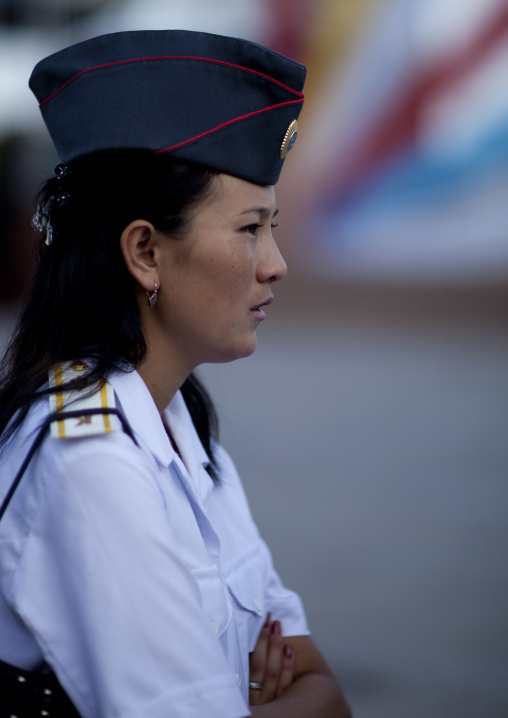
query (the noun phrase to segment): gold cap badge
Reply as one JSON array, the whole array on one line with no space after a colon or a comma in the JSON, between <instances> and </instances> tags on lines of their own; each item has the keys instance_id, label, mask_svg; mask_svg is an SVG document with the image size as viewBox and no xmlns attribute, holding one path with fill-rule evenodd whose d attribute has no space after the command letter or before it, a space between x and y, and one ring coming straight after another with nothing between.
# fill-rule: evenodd
<instances>
[{"instance_id":1,"label":"gold cap badge","mask_svg":"<svg viewBox=\"0 0 508 718\"><path fill-rule=\"evenodd\" d=\"M292 148L296 141L298 124L297 120L295 118L290 124L286 132L281 146L280 153L280 158L284 159Z\"/></svg>"}]
</instances>

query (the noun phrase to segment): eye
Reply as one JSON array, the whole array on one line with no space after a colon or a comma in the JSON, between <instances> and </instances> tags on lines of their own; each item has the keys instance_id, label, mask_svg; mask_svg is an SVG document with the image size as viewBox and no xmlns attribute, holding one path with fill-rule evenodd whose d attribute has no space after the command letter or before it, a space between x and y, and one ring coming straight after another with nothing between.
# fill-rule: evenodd
<instances>
[{"instance_id":1,"label":"eye","mask_svg":"<svg viewBox=\"0 0 508 718\"><path fill-rule=\"evenodd\" d=\"M256 235L258 230L264 225L260 224L252 224L244 227L243 227L241 231L247 232L249 234Z\"/></svg>"}]
</instances>

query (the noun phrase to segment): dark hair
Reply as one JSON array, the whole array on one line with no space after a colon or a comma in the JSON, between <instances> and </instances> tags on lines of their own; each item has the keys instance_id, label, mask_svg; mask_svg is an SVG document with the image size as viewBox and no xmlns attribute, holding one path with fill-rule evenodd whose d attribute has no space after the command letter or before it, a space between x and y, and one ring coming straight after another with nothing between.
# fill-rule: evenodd
<instances>
[{"instance_id":1,"label":"dark hair","mask_svg":"<svg viewBox=\"0 0 508 718\"><path fill-rule=\"evenodd\" d=\"M116 150L95 153L70 162L67 170L48 180L39 194L39 208L46 208L52 228L52 246L45 245L46 233L40 236L39 259L25 306L1 365L0 390L0 446L20 426L34 401L52 389L41 390L50 369L59 362L90 358L94 367L80 379L80 387L91 387L114 370L126 370L126 363L138 367L147 353L134 291L133 280L126 267L120 247L120 234L133 219L144 218L177 241L185 232L190 209L210 191L216 171L142 150ZM209 396L195 376L191 374L180 388L197 431L210 460L208 470L215 482L219 479L211 440L217 438L218 427L216 414Z\"/></svg>"}]
</instances>

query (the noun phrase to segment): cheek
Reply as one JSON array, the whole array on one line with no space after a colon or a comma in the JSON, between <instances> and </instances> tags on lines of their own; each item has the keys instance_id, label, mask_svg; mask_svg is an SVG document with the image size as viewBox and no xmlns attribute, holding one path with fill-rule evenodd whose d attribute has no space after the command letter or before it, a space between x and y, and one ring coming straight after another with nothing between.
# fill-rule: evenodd
<instances>
[{"instance_id":1,"label":"cheek","mask_svg":"<svg viewBox=\"0 0 508 718\"><path fill-rule=\"evenodd\" d=\"M238 237L226 238L208 233L200 236L190 251L177 257L167 264L166 282L168 287L168 310L178 314L182 311L192 323L196 317L213 314L215 324L222 318L232 320L232 313L245 311L245 307L251 299L252 289L255 279L255 260L253 248L249 243Z\"/></svg>"},{"instance_id":2,"label":"cheek","mask_svg":"<svg viewBox=\"0 0 508 718\"><path fill-rule=\"evenodd\" d=\"M236 266L231 267L230 271L222 277L224 284L232 298L239 298L249 295L252 284L252 280L248 265L247 266L234 265Z\"/></svg>"},{"instance_id":3,"label":"cheek","mask_svg":"<svg viewBox=\"0 0 508 718\"><path fill-rule=\"evenodd\" d=\"M254 261L248 248L240 246L229 252L223 257L211 254L203 266L203 270L201 274L203 286L207 286L216 292L217 296L221 295L229 299L239 298L249 294L255 277Z\"/></svg>"}]
</instances>

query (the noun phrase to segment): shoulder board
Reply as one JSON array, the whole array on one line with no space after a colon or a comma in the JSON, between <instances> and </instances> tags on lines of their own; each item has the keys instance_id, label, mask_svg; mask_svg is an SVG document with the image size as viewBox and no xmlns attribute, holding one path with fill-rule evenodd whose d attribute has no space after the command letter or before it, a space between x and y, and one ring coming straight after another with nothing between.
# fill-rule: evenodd
<instances>
[{"instance_id":1,"label":"shoulder board","mask_svg":"<svg viewBox=\"0 0 508 718\"><path fill-rule=\"evenodd\" d=\"M48 395L51 412L70 410L74 411L112 408L116 407L114 392L112 388L105 380L101 380L96 387L88 387L84 389L69 389L56 391ZM99 435L122 429L118 417L113 414L96 414L94 415L86 415L55 421L51 425L51 435L55 438L76 438ZM49 383L51 387L58 387L73 381L89 368L85 361L60 363L49 371Z\"/></svg>"}]
</instances>

